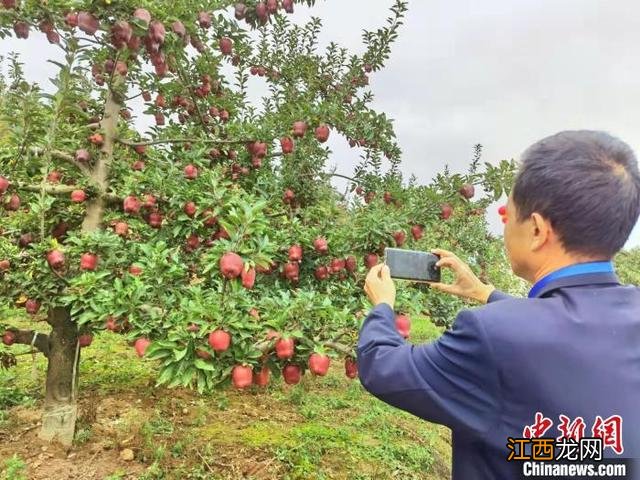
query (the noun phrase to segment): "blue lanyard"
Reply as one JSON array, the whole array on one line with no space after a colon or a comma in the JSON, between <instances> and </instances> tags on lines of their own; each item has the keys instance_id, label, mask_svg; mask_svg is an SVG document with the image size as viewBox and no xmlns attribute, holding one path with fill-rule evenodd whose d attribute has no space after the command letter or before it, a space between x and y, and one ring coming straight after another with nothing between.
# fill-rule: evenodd
<instances>
[{"instance_id":1,"label":"blue lanyard","mask_svg":"<svg viewBox=\"0 0 640 480\"><path fill-rule=\"evenodd\" d=\"M571 276L582 275L596 273L614 273L613 263L609 261L602 261L600 262L592 262L576 264L561 268L550 273L535 283L529 292L528 297L531 298L535 297L541 290L551 282L558 279Z\"/></svg>"}]
</instances>

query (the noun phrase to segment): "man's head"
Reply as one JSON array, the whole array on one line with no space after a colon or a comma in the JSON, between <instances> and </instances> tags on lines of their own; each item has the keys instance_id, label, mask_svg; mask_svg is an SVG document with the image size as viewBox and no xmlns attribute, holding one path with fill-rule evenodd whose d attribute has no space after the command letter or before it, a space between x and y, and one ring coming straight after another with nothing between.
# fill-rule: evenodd
<instances>
[{"instance_id":1,"label":"man's head","mask_svg":"<svg viewBox=\"0 0 640 480\"><path fill-rule=\"evenodd\" d=\"M569 263L611 259L625 244L640 215L640 174L634 153L626 143L604 132L592 131L565 131L546 138L529 147L523 154L520 168L507 205L507 222L505 228L505 245L513 271L517 275L530 281L538 280L539 274Z\"/></svg>"}]
</instances>

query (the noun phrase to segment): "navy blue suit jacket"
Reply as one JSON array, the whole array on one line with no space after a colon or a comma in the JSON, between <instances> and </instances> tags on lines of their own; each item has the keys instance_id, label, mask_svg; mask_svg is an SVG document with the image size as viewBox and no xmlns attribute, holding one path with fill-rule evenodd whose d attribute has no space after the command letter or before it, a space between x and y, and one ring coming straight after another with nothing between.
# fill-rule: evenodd
<instances>
[{"instance_id":1,"label":"navy blue suit jacket","mask_svg":"<svg viewBox=\"0 0 640 480\"><path fill-rule=\"evenodd\" d=\"M460 311L451 329L431 344L413 345L405 341L395 328L395 314L389 305L383 303L373 309L362 326L357 348L360 380L365 389L387 403L422 418L451 428L453 444L453 480L520 478L521 463L507 462L508 450L506 446L508 437L522 438L524 426L533 424L536 412L541 412L555 423L544 437L558 437L559 414L572 418L582 417L586 424L585 436L589 436L597 414L604 419L619 414L623 420L623 458L640 458L640 288L621 285L615 273L595 273L557 279L549 283L532 298L516 298L499 291L492 292L487 305ZM635 460L636 467L633 478L640 479L640 462ZM608 448L604 452L605 457L620 458Z\"/></svg>"}]
</instances>

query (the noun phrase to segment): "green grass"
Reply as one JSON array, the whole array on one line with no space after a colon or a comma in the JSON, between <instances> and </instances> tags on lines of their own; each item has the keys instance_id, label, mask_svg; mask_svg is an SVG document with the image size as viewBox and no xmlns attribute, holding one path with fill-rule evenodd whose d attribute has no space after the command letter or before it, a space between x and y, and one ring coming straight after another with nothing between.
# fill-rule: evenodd
<instances>
[{"instance_id":1,"label":"green grass","mask_svg":"<svg viewBox=\"0 0 640 480\"><path fill-rule=\"evenodd\" d=\"M448 429L425 422L385 404L366 392L357 381L348 380L344 375L341 362L337 362L326 377L316 378L306 374L301 383L293 388L276 381L264 392L239 392L228 390L199 396L192 391L154 389L154 362L140 361L120 336L105 332L97 335L91 347L83 350L80 381L80 406L108 399L127 403L128 407L119 417L114 438L100 438L90 422L81 416L77 430L75 448L101 441L115 446L125 438L135 438L130 445L136 453L136 461L143 461L147 467L144 479L196 479L235 478L243 468L264 468L263 475L286 479L318 479L341 478L358 480L395 478L412 479L443 479L449 477L450 450ZM46 368L43 357L36 360L36 376L33 376L31 355L20 356L18 366L8 371L0 371L0 422L4 419L1 413L16 404L29 408L41 402ZM413 321L411 339L417 343L435 338L443 331L424 317ZM121 472L114 470L111 478L120 478Z\"/></svg>"}]
</instances>

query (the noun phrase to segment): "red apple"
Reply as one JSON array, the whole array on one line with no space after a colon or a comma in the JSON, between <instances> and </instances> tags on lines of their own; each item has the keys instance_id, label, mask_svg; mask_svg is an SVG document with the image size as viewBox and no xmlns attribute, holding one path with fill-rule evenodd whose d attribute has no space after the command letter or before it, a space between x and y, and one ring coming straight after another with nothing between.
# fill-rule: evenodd
<instances>
[{"instance_id":1,"label":"red apple","mask_svg":"<svg viewBox=\"0 0 640 480\"><path fill-rule=\"evenodd\" d=\"M328 126L324 124L322 124L316 128L315 132L315 136L318 141L322 143L323 143L327 141L329 137L330 131Z\"/></svg>"},{"instance_id":2,"label":"red apple","mask_svg":"<svg viewBox=\"0 0 640 480\"><path fill-rule=\"evenodd\" d=\"M141 207L141 202L134 196L130 196L125 197L123 204L123 208L125 213L136 214L138 213Z\"/></svg>"},{"instance_id":3,"label":"red apple","mask_svg":"<svg viewBox=\"0 0 640 480\"><path fill-rule=\"evenodd\" d=\"M284 277L293 282L299 282L299 262L289 262L284 265L283 270Z\"/></svg>"},{"instance_id":4,"label":"red apple","mask_svg":"<svg viewBox=\"0 0 640 480\"><path fill-rule=\"evenodd\" d=\"M5 272L9 270L11 265L9 260L7 259L2 259L4 260L0 260L0 272Z\"/></svg>"},{"instance_id":5,"label":"red apple","mask_svg":"<svg viewBox=\"0 0 640 480\"><path fill-rule=\"evenodd\" d=\"M128 233L128 224L125 222L117 222L114 226L114 230L115 234L123 237L127 235Z\"/></svg>"},{"instance_id":6,"label":"red apple","mask_svg":"<svg viewBox=\"0 0 640 480\"><path fill-rule=\"evenodd\" d=\"M95 133L89 136L89 141L93 144L97 146L102 146L104 142L104 140L103 136L99 133Z\"/></svg>"},{"instance_id":7,"label":"red apple","mask_svg":"<svg viewBox=\"0 0 640 480\"><path fill-rule=\"evenodd\" d=\"M27 233L23 234L19 237L18 244L21 248L25 248L26 247L33 242L33 235L30 233Z\"/></svg>"},{"instance_id":8,"label":"red apple","mask_svg":"<svg viewBox=\"0 0 640 480\"><path fill-rule=\"evenodd\" d=\"M99 27L98 19L88 12L80 11L77 16L78 26L82 31L88 35L94 35L97 31Z\"/></svg>"},{"instance_id":9,"label":"red apple","mask_svg":"<svg viewBox=\"0 0 640 480\"><path fill-rule=\"evenodd\" d=\"M260 22L260 23L265 24L268 19L269 15L266 4L261 1L257 3L255 8L256 16Z\"/></svg>"},{"instance_id":10,"label":"red apple","mask_svg":"<svg viewBox=\"0 0 640 480\"><path fill-rule=\"evenodd\" d=\"M65 259L64 254L59 250L52 250L48 252L46 257L48 263L51 268L55 270L60 269L64 267Z\"/></svg>"},{"instance_id":11,"label":"red apple","mask_svg":"<svg viewBox=\"0 0 640 480\"><path fill-rule=\"evenodd\" d=\"M243 270L241 275L242 283L243 287L247 289L253 289L255 282L256 276L256 272L255 268L251 268L247 271Z\"/></svg>"},{"instance_id":12,"label":"red apple","mask_svg":"<svg viewBox=\"0 0 640 480\"><path fill-rule=\"evenodd\" d=\"M36 300L32 299L28 299L25 304L25 308L28 314L35 315L39 311L41 304Z\"/></svg>"},{"instance_id":13,"label":"red apple","mask_svg":"<svg viewBox=\"0 0 640 480\"><path fill-rule=\"evenodd\" d=\"M411 325L410 317L404 314L396 315L395 324L398 331L404 338L408 338L410 333Z\"/></svg>"},{"instance_id":14,"label":"red apple","mask_svg":"<svg viewBox=\"0 0 640 480\"><path fill-rule=\"evenodd\" d=\"M459 192L464 198L468 199L471 199L475 194L475 189L473 184L467 184L469 183L462 185L460 189L459 188Z\"/></svg>"},{"instance_id":15,"label":"red apple","mask_svg":"<svg viewBox=\"0 0 640 480\"><path fill-rule=\"evenodd\" d=\"M65 22L69 27L74 28L78 26L78 13L74 12L68 12L65 16Z\"/></svg>"},{"instance_id":16,"label":"red apple","mask_svg":"<svg viewBox=\"0 0 640 480\"><path fill-rule=\"evenodd\" d=\"M317 353L313 353L309 358L309 368L311 372L315 375L321 376L325 376L328 371L330 364L330 358L326 355Z\"/></svg>"},{"instance_id":17,"label":"red apple","mask_svg":"<svg viewBox=\"0 0 640 480\"><path fill-rule=\"evenodd\" d=\"M325 266L317 266L314 273L316 279L320 281L326 280L328 278L329 274L328 268Z\"/></svg>"},{"instance_id":18,"label":"red apple","mask_svg":"<svg viewBox=\"0 0 640 480\"><path fill-rule=\"evenodd\" d=\"M227 37L223 37L219 42L219 48L222 54L225 55L231 55L233 50L233 43L231 39Z\"/></svg>"},{"instance_id":19,"label":"red apple","mask_svg":"<svg viewBox=\"0 0 640 480\"><path fill-rule=\"evenodd\" d=\"M391 192L385 191L383 195L383 201L387 204L388 204L392 203L393 199Z\"/></svg>"},{"instance_id":20,"label":"red apple","mask_svg":"<svg viewBox=\"0 0 640 480\"><path fill-rule=\"evenodd\" d=\"M289 248L288 256L289 254L289 260L293 262L297 262L302 260L303 253L302 251L302 247L299 245L294 245Z\"/></svg>"},{"instance_id":21,"label":"red apple","mask_svg":"<svg viewBox=\"0 0 640 480\"><path fill-rule=\"evenodd\" d=\"M172 31L178 36L183 39L185 39L187 35L187 33L186 29L184 25L181 21L175 21L172 25Z\"/></svg>"},{"instance_id":22,"label":"red apple","mask_svg":"<svg viewBox=\"0 0 640 480\"><path fill-rule=\"evenodd\" d=\"M87 347L91 345L93 339L92 335L88 334L82 334L78 336L78 342L80 347L82 348Z\"/></svg>"},{"instance_id":23,"label":"red apple","mask_svg":"<svg viewBox=\"0 0 640 480\"><path fill-rule=\"evenodd\" d=\"M9 183L8 179L3 176L0 176L0 195L5 193L9 187L10 185L10 181Z\"/></svg>"},{"instance_id":24,"label":"red apple","mask_svg":"<svg viewBox=\"0 0 640 480\"><path fill-rule=\"evenodd\" d=\"M289 154L293 152L294 150L294 142L292 138L288 137L282 137L280 141L282 152L284 154Z\"/></svg>"},{"instance_id":25,"label":"red apple","mask_svg":"<svg viewBox=\"0 0 640 480\"><path fill-rule=\"evenodd\" d=\"M404 231L395 231L393 235L394 239L396 243L397 247L403 247L401 246L405 243L406 237L406 235Z\"/></svg>"},{"instance_id":26,"label":"red apple","mask_svg":"<svg viewBox=\"0 0 640 480\"><path fill-rule=\"evenodd\" d=\"M343 270L344 270L346 266L346 262L345 259L336 258L331 260L329 268L330 272L334 274L339 273Z\"/></svg>"},{"instance_id":27,"label":"red apple","mask_svg":"<svg viewBox=\"0 0 640 480\"><path fill-rule=\"evenodd\" d=\"M152 42L159 44L161 44L164 42L165 34L165 27L160 21L154 21L150 23L148 35Z\"/></svg>"},{"instance_id":28,"label":"red apple","mask_svg":"<svg viewBox=\"0 0 640 480\"><path fill-rule=\"evenodd\" d=\"M270 14L274 14L277 13L278 5L278 4L277 0L267 0L266 4L267 10Z\"/></svg>"},{"instance_id":29,"label":"red apple","mask_svg":"<svg viewBox=\"0 0 640 480\"><path fill-rule=\"evenodd\" d=\"M183 210L186 215L192 218L194 217L197 211L197 209L196 204L192 201L188 202L184 206Z\"/></svg>"},{"instance_id":30,"label":"red apple","mask_svg":"<svg viewBox=\"0 0 640 480\"><path fill-rule=\"evenodd\" d=\"M193 234L192 234L187 238L186 245L186 250L190 252L191 252L199 248L200 244L200 239L197 235Z\"/></svg>"},{"instance_id":31,"label":"red apple","mask_svg":"<svg viewBox=\"0 0 640 480\"><path fill-rule=\"evenodd\" d=\"M413 237L416 241L420 240L423 236L423 227L419 225L413 225L411 228L411 232Z\"/></svg>"},{"instance_id":32,"label":"red apple","mask_svg":"<svg viewBox=\"0 0 640 480\"><path fill-rule=\"evenodd\" d=\"M148 224L153 228L159 229L162 226L163 216L161 213L157 212L151 212L148 217Z\"/></svg>"},{"instance_id":33,"label":"red apple","mask_svg":"<svg viewBox=\"0 0 640 480\"><path fill-rule=\"evenodd\" d=\"M201 349L197 349L195 352L196 356L202 359L206 360L210 360L212 357L210 353L206 351Z\"/></svg>"},{"instance_id":34,"label":"red apple","mask_svg":"<svg viewBox=\"0 0 640 480\"><path fill-rule=\"evenodd\" d=\"M210 28L212 24L211 16L208 12L204 11L200 11L198 14L198 20L197 18L198 23L201 28L206 29Z\"/></svg>"},{"instance_id":35,"label":"red apple","mask_svg":"<svg viewBox=\"0 0 640 480\"><path fill-rule=\"evenodd\" d=\"M345 359L345 374L348 378L353 379L354 379L358 376L358 372L357 365L356 361L349 357L348 357L346 358Z\"/></svg>"},{"instance_id":36,"label":"red apple","mask_svg":"<svg viewBox=\"0 0 640 480\"><path fill-rule=\"evenodd\" d=\"M111 41L114 46L119 49L125 48L131 39L133 32L131 25L127 22L123 20L119 20L114 23L111 29Z\"/></svg>"},{"instance_id":37,"label":"red apple","mask_svg":"<svg viewBox=\"0 0 640 480\"><path fill-rule=\"evenodd\" d=\"M15 343L16 337L15 333L11 331L5 331L2 338L2 341L4 345L9 346L13 345Z\"/></svg>"},{"instance_id":38,"label":"red apple","mask_svg":"<svg viewBox=\"0 0 640 480\"><path fill-rule=\"evenodd\" d=\"M365 254L364 262L367 269L371 269L372 268L376 265L378 264L378 256L374 253L370 253L366 255Z\"/></svg>"},{"instance_id":39,"label":"red apple","mask_svg":"<svg viewBox=\"0 0 640 480\"><path fill-rule=\"evenodd\" d=\"M46 33L46 37L50 44L56 44L60 42L60 36L57 32L53 31L50 31Z\"/></svg>"},{"instance_id":40,"label":"red apple","mask_svg":"<svg viewBox=\"0 0 640 480\"><path fill-rule=\"evenodd\" d=\"M275 345L276 354L279 359L289 359L293 357L294 353L295 343L293 338L280 338Z\"/></svg>"},{"instance_id":41,"label":"red apple","mask_svg":"<svg viewBox=\"0 0 640 480\"><path fill-rule=\"evenodd\" d=\"M99 258L97 255L90 253L84 253L81 257L80 267L82 271L83 270L96 271L97 265Z\"/></svg>"},{"instance_id":42,"label":"red apple","mask_svg":"<svg viewBox=\"0 0 640 480\"><path fill-rule=\"evenodd\" d=\"M13 28L17 38L22 39L27 39L29 35L29 24L23 21L17 21L16 23L15 21Z\"/></svg>"},{"instance_id":43,"label":"red apple","mask_svg":"<svg viewBox=\"0 0 640 480\"><path fill-rule=\"evenodd\" d=\"M355 256L348 256L345 260L345 267L347 271L352 273L356 271L357 267L357 261Z\"/></svg>"},{"instance_id":44,"label":"red apple","mask_svg":"<svg viewBox=\"0 0 640 480\"><path fill-rule=\"evenodd\" d=\"M283 198L283 202L286 204L290 204L295 198L295 194L291 189L287 189L284 194Z\"/></svg>"},{"instance_id":45,"label":"red apple","mask_svg":"<svg viewBox=\"0 0 640 480\"><path fill-rule=\"evenodd\" d=\"M321 237L319 237L314 240L314 247L316 251L317 252L324 255L324 254L328 253L328 244L326 239Z\"/></svg>"},{"instance_id":46,"label":"red apple","mask_svg":"<svg viewBox=\"0 0 640 480\"><path fill-rule=\"evenodd\" d=\"M144 170L145 166L145 162L141 160L137 160L135 161L134 161L131 167L133 171L140 171Z\"/></svg>"},{"instance_id":47,"label":"red apple","mask_svg":"<svg viewBox=\"0 0 640 480\"><path fill-rule=\"evenodd\" d=\"M151 15L149 11L143 8L139 8L134 11L133 15L134 19L139 20L146 27L151 21Z\"/></svg>"},{"instance_id":48,"label":"red apple","mask_svg":"<svg viewBox=\"0 0 640 480\"><path fill-rule=\"evenodd\" d=\"M10 198L8 203L5 206L6 209L10 211L16 211L20 208L21 202L20 198L17 194L13 194Z\"/></svg>"},{"instance_id":49,"label":"red apple","mask_svg":"<svg viewBox=\"0 0 640 480\"><path fill-rule=\"evenodd\" d=\"M148 339L143 337L136 340L134 346L137 355L141 358L144 356L147 349L151 343L152 342Z\"/></svg>"},{"instance_id":50,"label":"red apple","mask_svg":"<svg viewBox=\"0 0 640 480\"><path fill-rule=\"evenodd\" d=\"M238 277L242 274L244 267L244 263L242 258L238 254L231 252L227 252L221 257L220 262L220 269L223 276L228 279L233 279Z\"/></svg>"},{"instance_id":51,"label":"red apple","mask_svg":"<svg viewBox=\"0 0 640 480\"><path fill-rule=\"evenodd\" d=\"M303 137L306 133L307 125L304 121L298 121L293 123L293 136L299 138Z\"/></svg>"},{"instance_id":52,"label":"red apple","mask_svg":"<svg viewBox=\"0 0 640 480\"><path fill-rule=\"evenodd\" d=\"M212 349L217 352L223 352L227 350L230 346L231 342L231 335L227 332L221 329L217 329L209 334L208 338L208 342Z\"/></svg>"},{"instance_id":53,"label":"red apple","mask_svg":"<svg viewBox=\"0 0 640 480\"><path fill-rule=\"evenodd\" d=\"M282 373L285 383L290 385L294 385L299 383L301 379L301 369L299 365L288 364L283 368Z\"/></svg>"},{"instance_id":54,"label":"red apple","mask_svg":"<svg viewBox=\"0 0 640 480\"><path fill-rule=\"evenodd\" d=\"M247 9L245 4L243 3L236 3L235 6L235 10L234 15L237 20L241 20L245 18L246 12Z\"/></svg>"},{"instance_id":55,"label":"red apple","mask_svg":"<svg viewBox=\"0 0 640 480\"><path fill-rule=\"evenodd\" d=\"M253 384L258 385L256 386L264 387L268 384L270 376L270 369L266 366L262 366L258 373L253 372Z\"/></svg>"},{"instance_id":56,"label":"red apple","mask_svg":"<svg viewBox=\"0 0 640 480\"><path fill-rule=\"evenodd\" d=\"M143 273L143 269L139 266L135 265L131 265L128 270L131 275L134 276L139 276Z\"/></svg>"},{"instance_id":57,"label":"red apple","mask_svg":"<svg viewBox=\"0 0 640 480\"><path fill-rule=\"evenodd\" d=\"M243 389L247 388L252 385L253 379L253 374L252 367L243 365L236 365L232 371L232 382L234 387L238 389Z\"/></svg>"},{"instance_id":58,"label":"red apple","mask_svg":"<svg viewBox=\"0 0 640 480\"><path fill-rule=\"evenodd\" d=\"M453 209L451 205L447 203L445 203L441 205L441 213L440 215L443 220L446 220L450 218L453 212Z\"/></svg>"},{"instance_id":59,"label":"red apple","mask_svg":"<svg viewBox=\"0 0 640 480\"><path fill-rule=\"evenodd\" d=\"M75 190L71 192L71 196L70 197L72 202L79 203L83 203L86 199L86 193L82 190Z\"/></svg>"},{"instance_id":60,"label":"red apple","mask_svg":"<svg viewBox=\"0 0 640 480\"><path fill-rule=\"evenodd\" d=\"M184 175L186 179L191 180L197 178L198 174L198 169L194 165L190 164L184 168Z\"/></svg>"},{"instance_id":61,"label":"red apple","mask_svg":"<svg viewBox=\"0 0 640 480\"><path fill-rule=\"evenodd\" d=\"M292 14L294 11L294 1L292 0L282 0L282 6L286 13Z\"/></svg>"}]
</instances>

